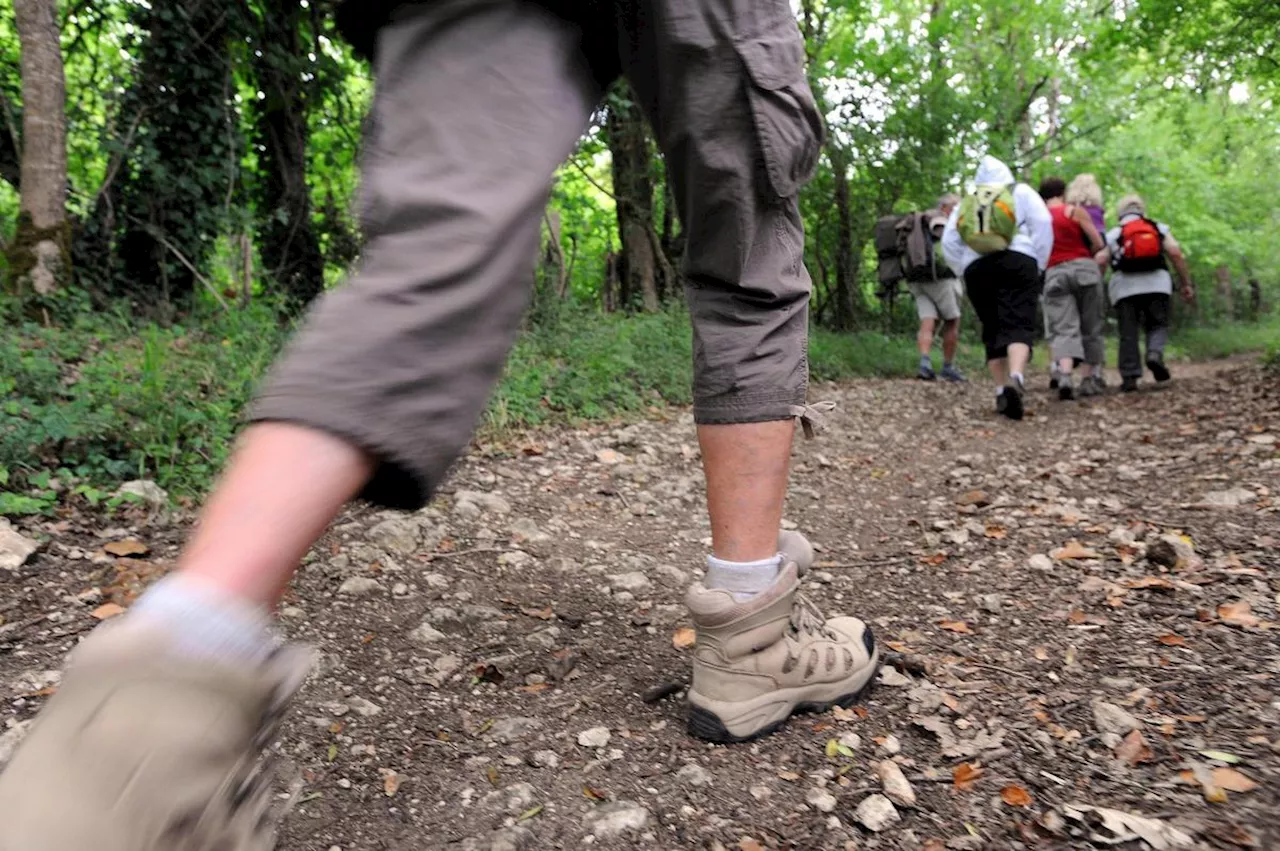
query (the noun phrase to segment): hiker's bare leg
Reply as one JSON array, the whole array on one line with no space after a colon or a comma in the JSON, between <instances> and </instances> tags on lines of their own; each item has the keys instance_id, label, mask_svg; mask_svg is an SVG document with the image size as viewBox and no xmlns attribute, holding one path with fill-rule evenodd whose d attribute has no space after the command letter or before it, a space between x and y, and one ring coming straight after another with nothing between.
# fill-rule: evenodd
<instances>
[{"instance_id":1,"label":"hiker's bare leg","mask_svg":"<svg viewBox=\"0 0 1280 851\"><path fill-rule=\"evenodd\" d=\"M931 318L921 319L917 337L918 349L921 356L926 357L930 356L936 327L936 321ZM944 355L945 353L945 337L944 339ZM946 358L950 363L950 356Z\"/></svg>"},{"instance_id":2,"label":"hiker's bare leg","mask_svg":"<svg viewBox=\"0 0 1280 851\"><path fill-rule=\"evenodd\" d=\"M747 562L768 558L777 554L777 538L786 490L794 428L794 420L761 423L699 426L698 431L707 483L707 498L715 556L726 561Z\"/></svg>"},{"instance_id":3,"label":"hiker's bare leg","mask_svg":"<svg viewBox=\"0 0 1280 851\"><path fill-rule=\"evenodd\" d=\"M270 609L274 608L304 554L346 502L357 494L374 471L373 459L350 443L326 433L300 425L268 422L251 426L243 436L229 466L206 505L179 564L179 571L216 591Z\"/></svg>"},{"instance_id":4,"label":"hiker's bare leg","mask_svg":"<svg viewBox=\"0 0 1280 851\"><path fill-rule=\"evenodd\" d=\"M1026 367L1030 358L1030 345L1023 343L1012 343L1008 346L1007 363L1007 368L1009 376L1018 375L1024 375Z\"/></svg>"},{"instance_id":5,"label":"hiker's bare leg","mask_svg":"<svg viewBox=\"0 0 1280 851\"><path fill-rule=\"evenodd\" d=\"M942 340L944 360L945 363L953 363L958 347L960 319L946 320L943 325L942 334Z\"/></svg>"},{"instance_id":6,"label":"hiker's bare leg","mask_svg":"<svg viewBox=\"0 0 1280 851\"><path fill-rule=\"evenodd\" d=\"M1009 373L1008 368L1008 358L989 359L988 367L993 380L997 387L1003 387L1007 381Z\"/></svg>"},{"instance_id":7,"label":"hiker's bare leg","mask_svg":"<svg viewBox=\"0 0 1280 851\"><path fill-rule=\"evenodd\" d=\"M1075 360L1071 357L1064 357L1059 359L1058 364L1058 368L1061 375L1069 377L1072 375L1075 369Z\"/></svg>"}]
</instances>

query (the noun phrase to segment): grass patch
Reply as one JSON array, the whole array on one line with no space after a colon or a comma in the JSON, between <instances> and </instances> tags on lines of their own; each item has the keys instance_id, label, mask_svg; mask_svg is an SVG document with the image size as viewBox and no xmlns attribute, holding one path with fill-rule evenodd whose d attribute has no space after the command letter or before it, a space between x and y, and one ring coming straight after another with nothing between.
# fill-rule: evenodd
<instances>
[{"instance_id":1,"label":"grass patch","mask_svg":"<svg viewBox=\"0 0 1280 851\"><path fill-rule=\"evenodd\" d=\"M200 495L224 463L240 424L242 409L288 334L268 303L237 311L199 313L167 328L136 320L123 307L115 312L76 310L59 328L23 321L12 305L0 300L0 319L7 323L0 341L0 514L46 512L73 495L100 502L121 480L149 477L176 495ZM484 419L490 433L561 423L632 417L691 402L691 334L688 314L678 309L652 315L624 316L563 307L519 338ZM913 334L815 332L811 335L809 357L814 381L866 377L910 377L918 362ZM1257 324L1175 330L1169 356L1198 359L1269 349L1269 361L1280 369L1280 316ZM962 339L959 363L975 380L983 375L982 348L971 322ZM1042 346L1035 361L1042 368L1049 360ZM1110 340L1110 363L1115 363L1115 340Z\"/></svg>"}]
</instances>

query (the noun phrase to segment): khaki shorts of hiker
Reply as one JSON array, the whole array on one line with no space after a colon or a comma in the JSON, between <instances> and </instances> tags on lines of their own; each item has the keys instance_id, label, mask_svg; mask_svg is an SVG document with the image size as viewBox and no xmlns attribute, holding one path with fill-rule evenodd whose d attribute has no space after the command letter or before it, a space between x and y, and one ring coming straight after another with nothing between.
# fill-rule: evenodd
<instances>
[{"instance_id":1,"label":"khaki shorts of hiker","mask_svg":"<svg viewBox=\"0 0 1280 851\"><path fill-rule=\"evenodd\" d=\"M918 317L921 321L926 320L936 320L951 321L961 318L962 285L958 277L936 281L919 283L913 282L908 284L909 289L915 299Z\"/></svg>"},{"instance_id":2,"label":"khaki shorts of hiker","mask_svg":"<svg viewBox=\"0 0 1280 851\"><path fill-rule=\"evenodd\" d=\"M689 248L681 266L693 325L695 418L702 424L760 422L798 417L806 400L808 304L811 282L803 263L803 232L796 196L817 162L823 127L805 76L803 41L787 0L660 0L576 5L576 22L527 1L440 0L399 6L392 23L378 32L375 62L378 84L363 157L362 222L368 243L350 285L324 295L277 367L253 409L254 419L296 422L341 436L375 455L381 463L364 497L389 507L412 508L425 503L468 438L503 367L529 298L541 223L553 175L585 131L607 85L620 73L628 78L666 157Z\"/></svg>"}]
</instances>

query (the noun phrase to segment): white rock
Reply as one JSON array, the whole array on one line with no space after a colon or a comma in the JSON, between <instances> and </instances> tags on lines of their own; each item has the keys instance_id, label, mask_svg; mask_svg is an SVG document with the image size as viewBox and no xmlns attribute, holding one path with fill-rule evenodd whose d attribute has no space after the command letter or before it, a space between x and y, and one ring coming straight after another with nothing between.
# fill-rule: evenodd
<instances>
[{"instance_id":1,"label":"white rock","mask_svg":"<svg viewBox=\"0 0 1280 851\"><path fill-rule=\"evenodd\" d=\"M557 754L553 751L544 749L534 752L529 759L531 765L542 768L555 769L559 767L560 760Z\"/></svg>"},{"instance_id":2,"label":"white rock","mask_svg":"<svg viewBox=\"0 0 1280 851\"><path fill-rule=\"evenodd\" d=\"M444 633L436 629L428 623L424 622L408 633L408 637L413 643L421 647L427 647L447 640L448 636Z\"/></svg>"},{"instance_id":3,"label":"white rock","mask_svg":"<svg viewBox=\"0 0 1280 851\"><path fill-rule=\"evenodd\" d=\"M623 463L627 460L625 455L612 449L602 449L595 454L596 459L599 463L610 466L617 465Z\"/></svg>"},{"instance_id":4,"label":"white rock","mask_svg":"<svg viewBox=\"0 0 1280 851\"><path fill-rule=\"evenodd\" d=\"M889 734L885 736L883 741L879 743L879 750L891 756L901 753L901 744L899 738L892 734Z\"/></svg>"},{"instance_id":5,"label":"white rock","mask_svg":"<svg viewBox=\"0 0 1280 851\"><path fill-rule=\"evenodd\" d=\"M830 813L834 811L838 802L834 795L824 789L814 788L809 790L806 796L806 802L822 813Z\"/></svg>"},{"instance_id":6,"label":"white rock","mask_svg":"<svg viewBox=\"0 0 1280 851\"><path fill-rule=\"evenodd\" d=\"M858 806L854 814L857 821L869 830L879 832L893 824L899 822L901 818L893 803L886 796L879 794L873 794L862 801Z\"/></svg>"},{"instance_id":7,"label":"white rock","mask_svg":"<svg viewBox=\"0 0 1280 851\"><path fill-rule=\"evenodd\" d=\"M509 514L511 510L510 504L498 494L460 490L455 495L455 512L464 504L470 504L484 512L499 515Z\"/></svg>"},{"instance_id":8,"label":"white rock","mask_svg":"<svg viewBox=\"0 0 1280 851\"><path fill-rule=\"evenodd\" d=\"M366 718L375 716L379 714L383 711L382 707L364 698L357 696L353 696L347 700L351 710L360 716Z\"/></svg>"},{"instance_id":9,"label":"white rock","mask_svg":"<svg viewBox=\"0 0 1280 851\"><path fill-rule=\"evenodd\" d=\"M542 543L551 540L551 536L540 530L535 521L529 518L518 518L510 524L509 531L513 537L519 538L531 543Z\"/></svg>"},{"instance_id":10,"label":"white rock","mask_svg":"<svg viewBox=\"0 0 1280 851\"><path fill-rule=\"evenodd\" d=\"M357 576L346 579L340 586L338 590L339 595L358 597L368 596L384 590L384 586L374 578L363 576Z\"/></svg>"},{"instance_id":11,"label":"white rock","mask_svg":"<svg viewBox=\"0 0 1280 851\"><path fill-rule=\"evenodd\" d=\"M132 480L121 485L115 495L131 495L139 497L153 510L160 510L166 508L169 503L169 495L155 483L149 480Z\"/></svg>"},{"instance_id":12,"label":"white rock","mask_svg":"<svg viewBox=\"0 0 1280 851\"><path fill-rule=\"evenodd\" d=\"M862 742L861 738L858 734L850 732L840 736L837 743L855 751L859 749Z\"/></svg>"},{"instance_id":13,"label":"white rock","mask_svg":"<svg viewBox=\"0 0 1280 851\"><path fill-rule=\"evenodd\" d=\"M38 543L24 536L12 528L9 520L0 517L0 569L15 571L23 565L38 548Z\"/></svg>"},{"instance_id":14,"label":"white rock","mask_svg":"<svg viewBox=\"0 0 1280 851\"><path fill-rule=\"evenodd\" d=\"M533 786L526 782L519 782L489 793L481 799L481 805L487 809L504 811L512 815L519 815L535 805L537 793Z\"/></svg>"},{"instance_id":15,"label":"white rock","mask_svg":"<svg viewBox=\"0 0 1280 851\"><path fill-rule=\"evenodd\" d=\"M905 675L890 665L885 665L881 667L880 676L880 681L883 685L893 687L908 687L914 684L913 678Z\"/></svg>"},{"instance_id":16,"label":"white rock","mask_svg":"<svg viewBox=\"0 0 1280 851\"><path fill-rule=\"evenodd\" d=\"M420 548L420 526L408 517L394 517L382 521L368 530L367 537L370 542L392 554L406 557L416 554Z\"/></svg>"},{"instance_id":17,"label":"white rock","mask_svg":"<svg viewBox=\"0 0 1280 851\"><path fill-rule=\"evenodd\" d=\"M607 580L614 591L625 591L635 593L645 593L652 589L652 582L644 573L637 571L630 572L608 576Z\"/></svg>"},{"instance_id":18,"label":"white rock","mask_svg":"<svg viewBox=\"0 0 1280 851\"><path fill-rule=\"evenodd\" d=\"M1051 558L1046 554L1039 553L1031 556L1028 560L1028 567L1035 570L1044 571L1054 571L1055 567Z\"/></svg>"},{"instance_id":19,"label":"white rock","mask_svg":"<svg viewBox=\"0 0 1280 851\"><path fill-rule=\"evenodd\" d=\"M596 806L584 817L584 825L597 839L608 839L617 838L627 833L641 830L647 825L650 815L647 809L637 804L626 801L619 801Z\"/></svg>"},{"instance_id":20,"label":"white rock","mask_svg":"<svg viewBox=\"0 0 1280 851\"><path fill-rule=\"evenodd\" d=\"M579 733L577 737L577 741L580 746L599 749L607 746L611 738L611 734L608 728L604 727L594 727Z\"/></svg>"},{"instance_id":21,"label":"white rock","mask_svg":"<svg viewBox=\"0 0 1280 851\"><path fill-rule=\"evenodd\" d=\"M530 634L525 637L525 643L532 647L548 651L552 650L558 645L561 634L560 628L555 627L549 627Z\"/></svg>"},{"instance_id":22,"label":"white rock","mask_svg":"<svg viewBox=\"0 0 1280 851\"><path fill-rule=\"evenodd\" d=\"M1133 730L1141 728L1141 722L1124 709L1114 704L1100 700L1094 700L1092 706L1093 714L1096 726L1100 732L1123 736Z\"/></svg>"},{"instance_id":23,"label":"white rock","mask_svg":"<svg viewBox=\"0 0 1280 851\"><path fill-rule=\"evenodd\" d=\"M491 838L488 847L488 851L519 851L534 848L536 844L536 838L532 831L525 827L518 825L496 831Z\"/></svg>"},{"instance_id":24,"label":"white rock","mask_svg":"<svg viewBox=\"0 0 1280 851\"><path fill-rule=\"evenodd\" d=\"M710 784L713 778L709 772L701 766L696 764L687 764L680 769L676 774L676 779L688 785L700 787Z\"/></svg>"},{"instance_id":25,"label":"white rock","mask_svg":"<svg viewBox=\"0 0 1280 851\"><path fill-rule=\"evenodd\" d=\"M489 736L500 743L509 744L532 735L542 727L542 722L533 718L516 716L498 720L490 728L488 732Z\"/></svg>"},{"instance_id":26,"label":"white rock","mask_svg":"<svg viewBox=\"0 0 1280 851\"><path fill-rule=\"evenodd\" d=\"M1200 504L1211 507L1231 508L1252 503L1257 500L1257 494L1247 489L1238 487L1223 491L1215 491L1205 494Z\"/></svg>"},{"instance_id":27,"label":"white rock","mask_svg":"<svg viewBox=\"0 0 1280 851\"><path fill-rule=\"evenodd\" d=\"M917 799L916 793L896 762L889 760L883 760L877 766L877 773L886 796L895 804L905 807L915 807Z\"/></svg>"},{"instance_id":28,"label":"white rock","mask_svg":"<svg viewBox=\"0 0 1280 851\"><path fill-rule=\"evenodd\" d=\"M660 582L667 587L678 588L682 588L689 584L690 579L687 572L677 567L667 564L662 564L655 567L655 572L658 576Z\"/></svg>"}]
</instances>

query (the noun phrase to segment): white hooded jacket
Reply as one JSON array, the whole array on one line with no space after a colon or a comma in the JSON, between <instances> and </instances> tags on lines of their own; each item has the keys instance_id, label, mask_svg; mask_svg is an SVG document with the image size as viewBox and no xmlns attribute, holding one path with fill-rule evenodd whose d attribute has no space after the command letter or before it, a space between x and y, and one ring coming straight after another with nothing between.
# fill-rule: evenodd
<instances>
[{"instance_id":1,"label":"white hooded jacket","mask_svg":"<svg viewBox=\"0 0 1280 851\"><path fill-rule=\"evenodd\" d=\"M1009 249L1035 258L1041 271L1046 270L1054 243L1052 219L1048 209L1038 193L1027 184L1017 183L1012 191L1016 212L1017 229ZM942 242L943 252L949 266L962 276L970 264L982 256L967 245L958 232L956 225L959 213L959 204L952 212L945 229ZM975 183L1013 185L1015 181L1012 172L1003 162L989 155L984 157L975 175Z\"/></svg>"}]
</instances>

